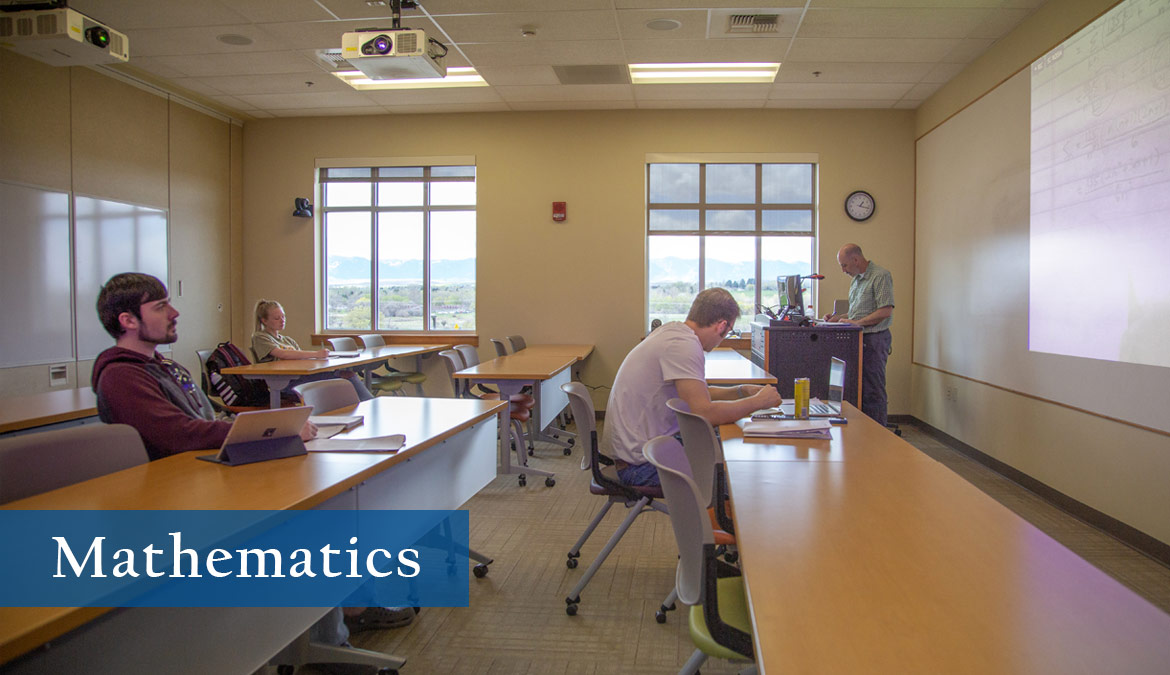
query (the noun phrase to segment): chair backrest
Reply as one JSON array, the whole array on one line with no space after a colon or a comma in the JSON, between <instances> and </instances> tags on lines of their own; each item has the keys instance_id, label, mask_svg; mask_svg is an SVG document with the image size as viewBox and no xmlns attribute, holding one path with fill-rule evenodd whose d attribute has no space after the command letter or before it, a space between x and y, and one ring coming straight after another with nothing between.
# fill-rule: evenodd
<instances>
[{"instance_id":1,"label":"chair backrest","mask_svg":"<svg viewBox=\"0 0 1170 675\"><path fill-rule=\"evenodd\" d=\"M386 344L383 336L379 334L367 334L358 336L357 340L361 343L363 348L367 349L375 347L380 347Z\"/></svg>"},{"instance_id":2,"label":"chair backrest","mask_svg":"<svg viewBox=\"0 0 1170 675\"><path fill-rule=\"evenodd\" d=\"M360 402L358 395L352 384L346 379L338 378L305 383L298 385L293 388L301 397L306 405L311 406L316 414L326 414L337 409L355 405Z\"/></svg>"},{"instance_id":3,"label":"chair backrest","mask_svg":"<svg viewBox=\"0 0 1170 675\"><path fill-rule=\"evenodd\" d=\"M691 467L691 474L695 483L700 489L700 496L704 505L709 506L714 502L716 465L723 460L719 442L712 425L704 418L691 412L685 401L676 397L667 402L667 407L674 412L679 423L681 439Z\"/></svg>"},{"instance_id":4,"label":"chair backrest","mask_svg":"<svg viewBox=\"0 0 1170 675\"><path fill-rule=\"evenodd\" d=\"M197 354L200 364L200 383L201 389L205 395L211 395L207 374L207 362L212 352L209 348L205 350L197 350Z\"/></svg>"},{"instance_id":5,"label":"chair backrest","mask_svg":"<svg viewBox=\"0 0 1170 675\"><path fill-rule=\"evenodd\" d=\"M461 385L462 380L458 380L454 378L454 373L461 370L465 367L461 354L453 348L439 352L440 362L444 365L453 388L454 396L458 398L466 397L465 387Z\"/></svg>"},{"instance_id":6,"label":"chair backrest","mask_svg":"<svg viewBox=\"0 0 1170 675\"><path fill-rule=\"evenodd\" d=\"M462 356L466 368L481 364L477 349L474 346L465 344L455 345L455 347Z\"/></svg>"},{"instance_id":7,"label":"chair backrest","mask_svg":"<svg viewBox=\"0 0 1170 675\"><path fill-rule=\"evenodd\" d=\"M676 588L680 601L688 605L695 605L702 602L703 571L703 545L714 543L711 524L701 500L700 491L690 475L690 466L683 446L672 436L658 436L644 446L644 455L657 468L675 536L680 558L676 575Z\"/></svg>"},{"instance_id":8,"label":"chair backrest","mask_svg":"<svg viewBox=\"0 0 1170 675\"><path fill-rule=\"evenodd\" d=\"M582 383L574 381L561 385L561 389L567 394L572 415L577 427L577 433L583 442L587 442L588 452L583 453L581 464L583 470L591 468L597 460L596 455L600 454L598 437L596 431L596 416L591 397L587 389Z\"/></svg>"},{"instance_id":9,"label":"chair backrest","mask_svg":"<svg viewBox=\"0 0 1170 675\"><path fill-rule=\"evenodd\" d=\"M524 338L519 335L507 336L507 339L511 345L513 353L520 351L526 348L526 344Z\"/></svg>"},{"instance_id":10,"label":"chair backrest","mask_svg":"<svg viewBox=\"0 0 1170 675\"><path fill-rule=\"evenodd\" d=\"M330 338L325 341L329 350L334 351L355 351L359 349L356 342L353 338L345 337L338 337L334 338Z\"/></svg>"},{"instance_id":11,"label":"chair backrest","mask_svg":"<svg viewBox=\"0 0 1170 675\"><path fill-rule=\"evenodd\" d=\"M32 433L0 440L0 504L12 501L69 485L134 466L146 463L149 459L140 436L133 427L121 424L88 424L64 429Z\"/></svg>"},{"instance_id":12,"label":"chair backrest","mask_svg":"<svg viewBox=\"0 0 1170 675\"><path fill-rule=\"evenodd\" d=\"M497 356L500 357L508 355L507 347L505 346L504 342L498 339L492 338L490 340L494 347L496 352Z\"/></svg>"}]
</instances>

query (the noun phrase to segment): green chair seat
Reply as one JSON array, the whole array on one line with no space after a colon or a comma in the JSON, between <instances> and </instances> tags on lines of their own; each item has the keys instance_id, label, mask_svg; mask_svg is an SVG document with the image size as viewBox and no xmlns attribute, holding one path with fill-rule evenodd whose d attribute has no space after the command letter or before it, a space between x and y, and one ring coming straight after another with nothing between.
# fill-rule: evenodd
<instances>
[{"instance_id":1,"label":"green chair seat","mask_svg":"<svg viewBox=\"0 0 1170 675\"><path fill-rule=\"evenodd\" d=\"M749 634L752 633L751 620L742 576L717 579L719 613L722 620L727 624ZM746 655L740 654L715 642L707 628L703 615L703 605L695 605L690 608L689 619L690 636L696 647L709 656L730 660L744 660L750 658Z\"/></svg>"}]
</instances>

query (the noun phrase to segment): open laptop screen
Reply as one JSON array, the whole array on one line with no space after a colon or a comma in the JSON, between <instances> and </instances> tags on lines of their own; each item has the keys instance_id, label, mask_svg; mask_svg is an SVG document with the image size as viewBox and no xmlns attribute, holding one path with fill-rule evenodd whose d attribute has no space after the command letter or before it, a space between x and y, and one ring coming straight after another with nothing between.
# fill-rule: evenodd
<instances>
[{"instance_id":1,"label":"open laptop screen","mask_svg":"<svg viewBox=\"0 0 1170 675\"><path fill-rule=\"evenodd\" d=\"M829 403L834 406L837 410L841 410L841 404L843 400L843 390L845 382L846 364L843 360L832 356L831 361L829 377Z\"/></svg>"}]
</instances>

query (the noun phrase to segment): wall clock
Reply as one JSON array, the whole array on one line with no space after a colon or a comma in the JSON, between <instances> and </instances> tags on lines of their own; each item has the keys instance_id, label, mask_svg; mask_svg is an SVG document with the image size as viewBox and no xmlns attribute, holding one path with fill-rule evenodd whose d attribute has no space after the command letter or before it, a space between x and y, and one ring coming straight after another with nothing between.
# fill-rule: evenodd
<instances>
[{"instance_id":1,"label":"wall clock","mask_svg":"<svg viewBox=\"0 0 1170 675\"><path fill-rule=\"evenodd\" d=\"M845 200L844 207L848 216L855 221L861 222L870 218L873 214L876 207L876 203L873 197L867 192L862 190L858 190L851 193Z\"/></svg>"}]
</instances>

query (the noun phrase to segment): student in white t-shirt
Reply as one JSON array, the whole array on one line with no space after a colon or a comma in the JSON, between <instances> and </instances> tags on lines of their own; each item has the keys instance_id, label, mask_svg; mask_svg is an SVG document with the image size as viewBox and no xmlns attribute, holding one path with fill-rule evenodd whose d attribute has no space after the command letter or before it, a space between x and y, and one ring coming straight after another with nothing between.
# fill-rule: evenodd
<instances>
[{"instance_id":1,"label":"student in white t-shirt","mask_svg":"<svg viewBox=\"0 0 1170 675\"><path fill-rule=\"evenodd\" d=\"M658 435L671 435L679 432L676 417L665 403L672 398L682 398L692 411L716 425L735 421L757 410L780 405L781 399L775 387L769 385L709 386L705 380L705 353L717 347L731 331L740 314L739 306L729 292L719 287L701 291L695 298L685 321L667 323L656 329L628 354L619 369L608 401L601 443L601 452L615 459L620 479L630 485L660 485L657 472L643 455L642 446Z\"/></svg>"}]
</instances>

